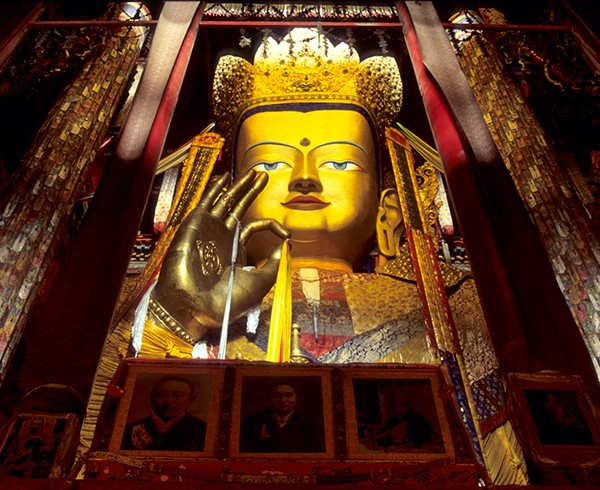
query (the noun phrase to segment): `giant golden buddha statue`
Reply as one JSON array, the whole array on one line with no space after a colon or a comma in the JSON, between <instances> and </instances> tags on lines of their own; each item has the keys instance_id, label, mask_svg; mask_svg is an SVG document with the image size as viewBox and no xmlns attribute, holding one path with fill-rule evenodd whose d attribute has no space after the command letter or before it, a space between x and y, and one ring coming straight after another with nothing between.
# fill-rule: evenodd
<instances>
[{"instance_id":1,"label":"giant golden buddha statue","mask_svg":"<svg viewBox=\"0 0 600 490\"><path fill-rule=\"evenodd\" d=\"M380 55L361 61L356 51L342 42L336 46L315 30L293 29L281 43L269 37L257 51L253 64L231 55L220 58L214 82L214 107L219 129L226 141L225 157L231 159L234 178L227 174L214 178L201 199L180 226L167 251L157 283L151 293L143 333L136 332L138 357L215 357L225 310L230 319L226 357L264 361L267 348L273 291L284 240L290 239L292 275L292 322L300 326L300 348L304 357L315 362L363 362L440 363L438 356L429 339L410 257L400 242L403 221L398 192L394 184L386 186L382 168L385 128L394 124L401 107L402 85L395 58ZM464 358L467 385L483 399L493 391L502 391L497 365L473 282L465 273L441 263L445 283ZM524 478L510 427L495 423L484 441L484 452L505 452L516 465L492 470L505 475L496 481L522 482ZM499 414L501 401L482 408L476 416L482 424ZM375 272L364 272L365 258L376 249L380 264ZM235 264L231 282L232 257Z\"/></svg>"},{"instance_id":2,"label":"giant golden buddha statue","mask_svg":"<svg viewBox=\"0 0 600 490\"><path fill-rule=\"evenodd\" d=\"M402 85L395 59L379 56L360 61L357 52L343 43L336 47L315 31L295 28L281 44L270 38L258 50L253 64L232 56L221 58L215 76L215 113L227 141L237 182L231 187L227 175L217 181L182 225L169 250L151 300L150 311L164 331L143 344L140 355L174 355L190 355L192 346L202 339L214 345L216 331L221 326L229 276L228 269L236 223L242 222L241 242L243 253L256 269L244 270L245 263L237 263L232 293L231 320L235 320L262 304L257 334L246 335L244 322L233 323L227 356L264 360L271 297L266 294L275 282L280 243L290 234L294 295L293 321L301 326L301 345L308 357L325 362L433 362L413 281L398 281L384 274L356 274L376 241L380 256L386 260L404 261L405 279L412 279L408 257L400 256L398 238L403 220L396 190L382 189L381 160L385 127L393 124L401 107ZM464 276L457 272L451 281L455 284Z\"/></svg>"}]
</instances>

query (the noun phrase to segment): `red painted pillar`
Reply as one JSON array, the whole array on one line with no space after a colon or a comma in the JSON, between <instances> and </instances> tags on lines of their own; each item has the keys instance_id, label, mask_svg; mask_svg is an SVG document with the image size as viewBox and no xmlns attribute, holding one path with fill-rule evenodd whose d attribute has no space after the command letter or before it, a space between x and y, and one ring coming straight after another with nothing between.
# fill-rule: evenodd
<instances>
[{"instance_id":1,"label":"red painted pillar","mask_svg":"<svg viewBox=\"0 0 600 490\"><path fill-rule=\"evenodd\" d=\"M596 377L583 342L570 342L567 350L559 339L579 335L576 326L557 285L544 248L536 234L488 131L476 101L461 70L431 2L409 2L397 5L406 43L438 149L444 164L452 200L467 248L488 325L503 372L523 372L550 369L579 373L595 384Z\"/></svg>"},{"instance_id":2,"label":"red painted pillar","mask_svg":"<svg viewBox=\"0 0 600 490\"><path fill-rule=\"evenodd\" d=\"M198 11L193 15L198 2L169 2L170 6L163 8L154 37L146 69L127 120L117 143L114 156L108 165L88 214L73 241L71 247L45 303L36 308L26 331L27 341L24 363L18 373L19 382L22 392L44 383L60 383L72 386L84 396L88 395L104 343L155 172L198 30Z\"/></svg>"}]
</instances>

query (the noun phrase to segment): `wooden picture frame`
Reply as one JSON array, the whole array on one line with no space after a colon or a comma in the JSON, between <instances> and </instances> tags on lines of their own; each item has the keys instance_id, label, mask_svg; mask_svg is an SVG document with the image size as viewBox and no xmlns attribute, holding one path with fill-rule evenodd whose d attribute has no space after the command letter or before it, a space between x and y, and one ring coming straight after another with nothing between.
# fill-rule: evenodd
<instances>
[{"instance_id":1,"label":"wooden picture frame","mask_svg":"<svg viewBox=\"0 0 600 490\"><path fill-rule=\"evenodd\" d=\"M385 459L401 462L415 462L430 461L443 458L455 458L455 449L448 419L447 407L438 395L440 388L440 373L436 368L424 368L395 370L373 369L348 369L343 372L343 387L347 437L347 459L372 461Z\"/></svg>"},{"instance_id":2,"label":"wooden picture frame","mask_svg":"<svg viewBox=\"0 0 600 490\"><path fill-rule=\"evenodd\" d=\"M119 401L108 445L108 451L132 457L151 458L191 458L198 459L214 457L216 453L225 372L221 366L205 364L186 363L182 364L142 362L144 363L129 363L124 374L123 395ZM162 434L158 433L154 428L165 423L159 415L167 420L166 425L161 426Z\"/></svg>"},{"instance_id":3,"label":"wooden picture frame","mask_svg":"<svg viewBox=\"0 0 600 490\"><path fill-rule=\"evenodd\" d=\"M325 460L334 458L333 423L331 380L331 369L325 368L288 365L282 368L275 365L267 366L263 365L258 367L237 367L232 400L231 429L229 444L229 456L233 458L256 459L282 459ZM279 420L275 421L272 414L273 410L279 410L282 414ZM292 408L287 398L293 398L293 415L286 415Z\"/></svg>"},{"instance_id":4,"label":"wooden picture frame","mask_svg":"<svg viewBox=\"0 0 600 490\"><path fill-rule=\"evenodd\" d=\"M559 374L531 374L511 373L508 378L513 412L519 415L514 418L525 446L535 462L556 465L588 462L600 459L600 448L599 411L592 404L583 381L579 376Z\"/></svg>"},{"instance_id":5,"label":"wooden picture frame","mask_svg":"<svg viewBox=\"0 0 600 490\"><path fill-rule=\"evenodd\" d=\"M357 364L347 365L252 363L242 361L156 360L127 359L110 386L88 462L87 478L102 480L169 481L255 483L335 483L392 481L402 484L420 483L420 473L414 463L425 462L429 481L436 482L458 481L470 485L478 481L474 462L461 450L459 461L455 461L458 452L455 447L463 447L463 435L450 429L457 419L456 406L438 366L371 365ZM203 450L182 450L132 449L123 443L130 436L127 427L145 418L150 410L152 388L164 378L185 378L184 385L195 383L204 394L204 408L188 408L192 413L206 421L206 436ZM412 420L421 419L435 434L431 441L382 448L365 452L363 407L356 401L362 398L361 392L377 393L373 410L379 410L379 424L384 424L387 407L393 400L392 387L400 388L420 414L412 416Z\"/></svg>"},{"instance_id":6,"label":"wooden picture frame","mask_svg":"<svg viewBox=\"0 0 600 490\"><path fill-rule=\"evenodd\" d=\"M73 462L79 437L79 422L75 414L54 414L42 412L28 412L14 414L4 425L0 434L0 476L9 476L25 478L62 478L67 475Z\"/></svg>"}]
</instances>

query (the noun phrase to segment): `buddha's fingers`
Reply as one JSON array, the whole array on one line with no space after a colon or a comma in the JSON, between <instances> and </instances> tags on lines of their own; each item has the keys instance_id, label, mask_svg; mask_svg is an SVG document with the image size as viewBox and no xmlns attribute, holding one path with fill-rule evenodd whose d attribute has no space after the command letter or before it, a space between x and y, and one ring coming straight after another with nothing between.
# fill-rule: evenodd
<instances>
[{"instance_id":1,"label":"buddha's fingers","mask_svg":"<svg viewBox=\"0 0 600 490\"><path fill-rule=\"evenodd\" d=\"M254 187L255 183L256 171L252 170L247 173L236 183L219 197L216 202L210 213L214 217L220 220L224 218L227 213L235 207L239 200L243 198L249 190L251 191ZM231 228L235 227L235 219Z\"/></svg>"},{"instance_id":2,"label":"buddha's fingers","mask_svg":"<svg viewBox=\"0 0 600 490\"><path fill-rule=\"evenodd\" d=\"M283 240L289 238L291 235L279 222L273 219L263 219L254 221L246 225L242 230L240 236L240 243L244 246L253 235L258 232L267 230L270 231Z\"/></svg>"},{"instance_id":3,"label":"buddha's fingers","mask_svg":"<svg viewBox=\"0 0 600 490\"><path fill-rule=\"evenodd\" d=\"M198 207L205 211L207 211L211 209L217 197L226 190L229 186L231 182L231 174L227 172L219 177L209 188L204 195L199 203Z\"/></svg>"},{"instance_id":4,"label":"buddha's fingers","mask_svg":"<svg viewBox=\"0 0 600 490\"><path fill-rule=\"evenodd\" d=\"M231 210L224 222L228 229L233 230L237 224L241 220L252 203L268 183L268 174L261 172L257 174L254 170L251 170L252 174L257 176L252 182L250 189L240 197L235 206ZM244 178L251 173L249 171L243 178Z\"/></svg>"}]
</instances>

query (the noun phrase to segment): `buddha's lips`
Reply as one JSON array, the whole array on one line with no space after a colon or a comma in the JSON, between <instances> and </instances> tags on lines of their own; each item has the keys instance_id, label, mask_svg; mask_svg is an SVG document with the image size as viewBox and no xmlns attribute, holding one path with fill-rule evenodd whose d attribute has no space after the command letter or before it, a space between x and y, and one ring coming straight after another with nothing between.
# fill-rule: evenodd
<instances>
[{"instance_id":1,"label":"buddha's lips","mask_svg":"<svg viewBox=\"0 0 600 490\"><path fill-rule=\"evenodd\" d=\"M320 209L325 207L329 205L329 203L323 201L313 196L301 196L297 196L287 201L280 204L295 209L302 209L307 210Z\"/></svg>"}]
</instances>

